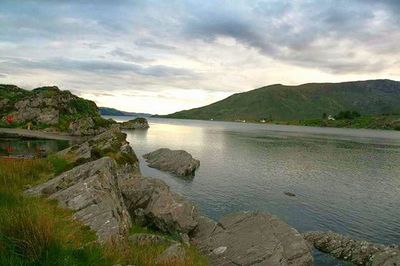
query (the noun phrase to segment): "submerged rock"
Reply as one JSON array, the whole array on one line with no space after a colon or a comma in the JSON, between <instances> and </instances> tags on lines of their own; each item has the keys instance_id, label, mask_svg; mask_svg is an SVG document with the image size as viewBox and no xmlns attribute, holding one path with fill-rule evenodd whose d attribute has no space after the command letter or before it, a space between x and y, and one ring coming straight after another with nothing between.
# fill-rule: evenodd
<instances>
[{"instance_id":1,"label":"submerged rock","mask_svg":"<svg viewBox=\"0 0 400 266\"><path fill-rule=\"evenodd\" d=\"M179 176L193 176L196 170L200 165L200 161L193 158L191 154L183 150L171 150L166 148L162 148L147 154L143 155L147 162L149 167L155 168L160 170L169 172L175 174Z\"/></svg>"},{"instance_id":2,"label":"submerged rock","mask_svg":"<svg viewBox=\"0 0 400 266\"><path fill-rule=\"evenodd\" d=\"M120 123L121 130L122 129L148 129L149 127L149 125L147 119L143 118L137 118L135 119Z\"/></svg>"},{"instance_id":3,"label":"submerged rock","mask_svg":"<svg viewBox=\"0 0 400 266\"><path fill-rule=\"evenodd\" d=\"M196 245L209 258L211 265L309 265L313 265L313 258L309 247L299 232L289 226L284 222L269 214L256 212L240 212L225 216L217 223L206 217L200 217L198 220L199 225L192 236L192 243Z\"/></svg>"},{"instance_id":4,"label":"submerged rock","mask_svg":"<svg viewBox=\"0 0 400 266\"><path fill-rule=\"evenodd\" d=\"M348 237L332 232L322 232L316 231L314 232L308 232L303 234L305 239L317 249L321 251L329 254L337 258L351 262L357 265L386 266L400 265L400 247L396 246L388 246L371 243L366 241L354 240Z\"/></svg>"},{"instance_id":5,"label":"submerged rock","mask_svg":"<svg viewBox=\"0 0 400 266\"><path fill-rule=\"evenodd\" d=\"M294 193L290 192L284 192L285 195L291 197L295 197L296 195Z\"/></svg>"},{"instance_id":6,"label":"submerged rock","mask_svg":"<svg viewBox=\"0 0 400 266\"><path fill-rule=\"evenodd\" d=\"M168 185L167 185L161 180L143 177L136 177L138 178L128 179L121 183L121 190L129 213L134 217L138 213L137 209L141 209L140 215L146 217L141 217L140 219L157 228L163 232L178 236L182 234L188 234L196 228L198 213L196 207L191 203L181 196L171 191Z\"/></svg>"},{"instance_id":7,"label":"submerged rock","mask_svg":"<svg viewBox=\"0 0 400 266\"><path fill-rule=\"evenodd\" d=\"M120 238L126 235L130 226L130 219L129 214L125 206L118 184L117 165L113 159L108 157L104 157L95 161L89 162L67 171L43 184L37 186L27 190L28 195L45 196L51 199L56 199L62 207L68 208L74 211L74 217L81 221L95 231L99 240L103 242L113 238Z\"/></svg>"}]
</instances>

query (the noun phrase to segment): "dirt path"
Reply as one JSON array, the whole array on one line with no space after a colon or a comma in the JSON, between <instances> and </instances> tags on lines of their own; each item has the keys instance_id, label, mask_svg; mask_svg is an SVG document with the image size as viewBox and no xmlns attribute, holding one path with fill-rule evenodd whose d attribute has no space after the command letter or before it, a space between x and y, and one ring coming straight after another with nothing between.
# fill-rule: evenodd
<instances>
[{"instance_id":1,"label":"dirt path","mask_svg":"<svg viewBox=\"0 0 400 266\"><path fill-rule=\"evenodd\" d=\"M53 133L40 131L23 129L11 128L0 128L0 138L3 137L21 137L25 138L42 139L66 140L77 142L81 142L84 138L76 136L72 136L64 133Z\"/></svg>"}]
</instances>

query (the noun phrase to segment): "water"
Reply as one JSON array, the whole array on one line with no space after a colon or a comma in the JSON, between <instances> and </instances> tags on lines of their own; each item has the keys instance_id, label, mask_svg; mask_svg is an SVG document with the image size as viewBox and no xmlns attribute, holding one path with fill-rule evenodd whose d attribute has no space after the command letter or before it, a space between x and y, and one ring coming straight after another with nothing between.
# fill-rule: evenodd
<instances>
[{"instance_id":1,"label":"water","mask_svg":"<svg viewBox=\"0 0 400 266\"><path fill-rule=\"evenodd\" d=\"M0 138L0 156L26 156L28 157L37 155L41 151L39 150L44 150L48 154L59 151L68 147L69 143L68 141L58 140L32 140L28 139L8 138Z\"/></svg>"},{"instance_id":2,"label":"water","mask_svg":"<svg viewBox=\"0 0 400 266\"><path fill-rule=\"evenodd\" d=\"M150 130L127 131L129 140L141 161L141 170L144 175L160 178L170 185L173 189L189 198L198 205L202 212L215 219L231 212L243 210L259 210L274 214L302 232L309 230L330 230L373 242L389 244L400 244L400 132L299 127L262 125L222 122L180 120L150 119ZM186 181L154 169L147 167L141 156L146 153L162 147L186 150L201 161L201 165L192 181ZM323 254L315 252L316 265L342 265L342 263ZM284 196L285 191L295 193L296 197ZM116 120L128 120L121 117Z\"/></svg>"}]
</instances>

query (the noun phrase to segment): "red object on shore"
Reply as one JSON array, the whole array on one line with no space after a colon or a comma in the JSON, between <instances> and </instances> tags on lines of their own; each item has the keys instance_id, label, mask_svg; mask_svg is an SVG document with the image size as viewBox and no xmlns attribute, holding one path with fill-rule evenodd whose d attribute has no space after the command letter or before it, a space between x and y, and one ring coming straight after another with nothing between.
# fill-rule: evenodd
<instances>
[{"instance_id":1,"label":"red object on shore","mask_svg":"<svg viewBox=\"0 0 400 266\"><path fill-rule=\"evenodd\" d=\"M7 146L6 149L7 154L8 153L12 153L13 151L13 147L11 146Z\"/></svg>"},{"instance_id":2,"label":"red object on shore","mask_svg":"<svg viewBox=\"0 0 400 266\"><path fill-rule=\"evenodd\" d=\"M13 116L10 115L6 117L7 122L10 124L14 123L13 122Z\"/></svg>"}]
</instances>

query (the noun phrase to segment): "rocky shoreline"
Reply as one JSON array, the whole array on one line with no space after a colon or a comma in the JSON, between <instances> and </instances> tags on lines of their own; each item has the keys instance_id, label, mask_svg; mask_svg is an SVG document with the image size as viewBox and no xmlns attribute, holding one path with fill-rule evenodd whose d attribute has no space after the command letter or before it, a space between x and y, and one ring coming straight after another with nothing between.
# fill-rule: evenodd
<instances>
[{"instance_id":1,"label":"rocky shoreline","mask_svg":"<svg viewBox=\"0 0 400 266\"><path fill-rule=\"evenodd\" d=\"M75 218L81 221L95 231L99 242L104 243L110 240L117 241L129 241L147 243L160 242L169 243L170 247L166 249L158 259L160 266L166 259L183 257L185 250L182 245L193 245L208 258L211 265L313 265L312 247L338 258L359 265L398 265L400 261L400 250L398 246L385 246L356 240L331 232L309 232L302 234L279 219L267 213L253 212L242 212L230 214L222 218L217 222L201 215L194 204L172 190L161 180L142 176L136 155L126 138L126 134L122 132L119 125L114 125L106 131L91 138L81 138L79 143L57 153L58 156L68 158L74 167L50 180L27 190L26 194L30 196L39 196L57 200L61 206L72 210ZM153 228L172 237L179 241L172 241L156 235L146 234L129 236L129 229L134 224ZM49 133L43 132L35 137L46 138Z\"/></svg>"},{"instance_id":2,"label":"rocky shoreline","mask_svg":"<svg viewBox=\"0 0 400 266\"><path fill-rule=\"evenodd\" d=\"M310 248L300 233L276 217L263 213L243 212L229 215L216 222L201 215L194 204L174 192L162 181L154 178L143 177L140 172L138 160L133 150L126 140L126 135L120 131L119 127L115 126L109 130L86 141L59 152L59 156L68 156L77 166L40 185L29 189L25 193L31 196L42 196L57 200L61 206L73 210L75 218L81 221L95 231L100 242L104 242L110 239L128 239L128 230L132 223L139 223L151 227L175 237L181 241L183 245L194 245L208 258L211 265L313 265L313 260ZM181 250L172 243L169 252L180 252Z\"/></svg>"}]
</instances>

